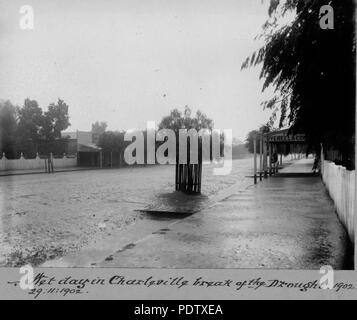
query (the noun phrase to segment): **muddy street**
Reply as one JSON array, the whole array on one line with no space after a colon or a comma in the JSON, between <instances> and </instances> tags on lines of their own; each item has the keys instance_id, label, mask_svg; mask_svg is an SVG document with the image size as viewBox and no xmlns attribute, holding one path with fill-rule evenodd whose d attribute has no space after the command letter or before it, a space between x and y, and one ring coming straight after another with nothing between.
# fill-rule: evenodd
<instances>
[{"instance_id":1,"label":"muddy street","mask_svg":"<svg viewBox=\"0 0 357 320\"><path fill-rule=\"evenodd\" d=\"M121 234L141 232L146 233L143 227L150 218L142 209L152 206L176 206L176 201L165 202L166 197L174 192L174 177L175 171L173 166L147 166L126 168L26 175L0 177L0 266L19 266L29 263L35 266L71 253L75 253L87 247L95 248L99 252L105 247L108 251L116 249L116 240L120 241ZM215 201L217 197L224 196L224 192L237 183L251 183L251 179L244 177L249 174L252 166L252 159L234 160L232 174L224 176L213 176L213 165L205 166L203 173L202 196L198 203L202 208ZM160 225L160 222L152 221L149 223ZM142 226L136 229L137 224Z\"/></svg>"}]
</instances>

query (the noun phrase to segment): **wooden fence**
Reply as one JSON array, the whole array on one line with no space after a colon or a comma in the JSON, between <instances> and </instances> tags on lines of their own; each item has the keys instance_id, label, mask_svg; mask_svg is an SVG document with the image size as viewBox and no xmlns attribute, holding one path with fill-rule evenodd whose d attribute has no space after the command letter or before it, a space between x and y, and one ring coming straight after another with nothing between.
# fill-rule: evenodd
<instances>
[{"instance_id":1,"label":"wooden fence","mask_svg":"<svg viewBox=\"0 0 357 320\"><path fill-rule=\"evenodd\" d=\"M43 157L38 154L37 153L36 158L30 159L25 159L22 153L19 159L7 159L4 153L0 160L0 171L13 170L22 170L43 169L45 172L48 165L48 156ZM53 157L53 168L62 168L73 167L77 166L77 156L68 156L64 154L62 157Z\"/></svg>"},{"instance_id":2,"label":"wooden fence","mask_svg":"<svg viewBox=\"0 0 357 320\"><path fill-rule=\"evenodd\" d=\"M349 237L354 244L354 223L356 218L355 215L355 178L356 180L355 171L348 171L344 166L337 165L330 161L324 160L322 157L321 168L322 177L330 196L334 202L336 210L340 219L348 231Z\"/></svg>"}]
</instances>

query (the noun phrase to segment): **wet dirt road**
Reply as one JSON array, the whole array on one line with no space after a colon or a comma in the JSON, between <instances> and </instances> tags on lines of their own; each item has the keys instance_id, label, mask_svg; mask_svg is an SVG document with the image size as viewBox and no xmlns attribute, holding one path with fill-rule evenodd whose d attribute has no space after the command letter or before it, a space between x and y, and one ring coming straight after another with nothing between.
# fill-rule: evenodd
<instances>
[{"instance_id":1,"label":"wet dirt road","mask_svg":"<svg viewBox=\"0 0 357 320\"><path fill-rule=\"evenodd\" d=\"M244 177L251 172L252 159L233 160L233 169L231 174L226 176L213 176L211 164L204 167L202 195L198 202L196 198L190 202L172 197L174 186L174 166L154 166L56 173L52 174L40 174L0 177L0 266L19 266L29 263L36 266L48 261L54 261L60 257L88 250L85 261L78 261L79 265L86 265L92 261L101 260L107 253L116 251L122 242L128 241L134 237L142 237L173 220L172 216L167 219L153 219L146 213L138 211L151 204L175 207L185 202L191 207L194 202L198 209L215 202L219 196L235 184L251 183L251 179Z\"/></svg>"}]
</instances>

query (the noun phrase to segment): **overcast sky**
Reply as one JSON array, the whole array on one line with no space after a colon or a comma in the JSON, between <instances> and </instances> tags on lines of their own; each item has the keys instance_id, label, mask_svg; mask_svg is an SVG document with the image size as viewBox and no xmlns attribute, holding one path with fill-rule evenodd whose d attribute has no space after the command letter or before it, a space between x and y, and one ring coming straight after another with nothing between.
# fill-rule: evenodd
<instances>
[{"instance_id":1,"label":"overcast sky","mask_svg":"<svg viewBox=\"0 0 357 320\"><path fill-rule=\"evenodd\" d=\"M262 83L258 80L259 69L240 71L241 64L247 56L261 44L252 39L261 31L261 27L267 17L267 9L261 0L102 0L25 0L0 0L0 99L10 99L14 104L22 105L25 98L36 99L44 109L59 97L65 100L69 105L71 127L67 130L90 130L92 122L106 121L110 130L143 128L148 120L160 121L173 108L183 109L185 105L201 110L214 120L216 128L224 129L231 128L235 137L243 140L248 132L267 121L270 113L261 109L260 103L264 98L261 93ZM19 26L20 7L25 4L33 6L35 30L21 30Z\"/></svg>"}]
</instances>

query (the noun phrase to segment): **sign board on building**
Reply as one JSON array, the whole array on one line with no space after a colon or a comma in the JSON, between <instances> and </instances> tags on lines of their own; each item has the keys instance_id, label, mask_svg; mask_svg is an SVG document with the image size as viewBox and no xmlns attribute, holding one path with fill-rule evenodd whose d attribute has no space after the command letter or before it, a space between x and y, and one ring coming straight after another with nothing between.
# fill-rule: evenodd
<instances>
[{"instance_id":1,"label":"sign board on building","mask_svg":"<svg viewBox=\"0 0 357 320\"><path fill-rule=\"evenodd\" d=\"M288 136L287 131L279 131L277 132L276 132L268 134L267 138L268 142L283 143L304 143L305 141L305 135L303 134L289 135Z\"/></svg>"}]
</instances>

